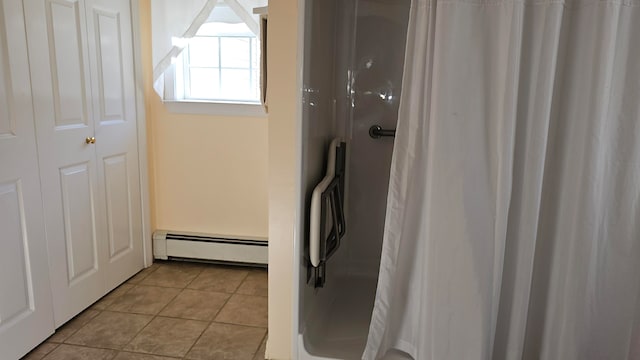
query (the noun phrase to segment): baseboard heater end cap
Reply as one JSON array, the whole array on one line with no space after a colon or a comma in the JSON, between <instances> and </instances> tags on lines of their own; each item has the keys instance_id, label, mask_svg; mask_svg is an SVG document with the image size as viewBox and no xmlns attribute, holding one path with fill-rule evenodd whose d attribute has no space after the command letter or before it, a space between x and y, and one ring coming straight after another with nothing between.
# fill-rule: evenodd
<instances>
[{"instance_id":1,"label":"baseboard heater end cap","mask_svg":"<svg viewBox=\"0 0 640 360\"><path fill-rule=\"evenodd\" d=\"M168 231L159 230L154 232L152 237L153 241L153 254L155 259L164 260L168 260L167 247L167 243L166 239Z\"/></svg>"}]
</instances>

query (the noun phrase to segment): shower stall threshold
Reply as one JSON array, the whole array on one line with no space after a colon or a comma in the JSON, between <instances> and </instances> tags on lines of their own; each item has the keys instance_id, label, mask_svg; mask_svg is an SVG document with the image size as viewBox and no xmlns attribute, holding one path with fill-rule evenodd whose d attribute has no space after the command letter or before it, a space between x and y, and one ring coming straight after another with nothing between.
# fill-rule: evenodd
<instances>
[{"instance_id":1,"label":"shower stall threshold","mask_svg":"<svg viewBox=\"0 0 640 360\"><path fill-rule=\"evenodd\" d=\"M331 359L352 360L361 359L366 344L376 290L377 278L349 277L342 280L336 291L337 295L331 305L326 309L325 313L315 319L314 323L307 323L304 334L299 334L299 360L326 360ZM387 355L384 359L393 360L411 359L403 355L394 353Z\"/></svg>"},{"instance_id":2,"label":"shower stall threshold","mask_svg":"<svg viewBox=\"0 0 640 360\"><path fill-rule=\"evenodd\" d=\"M376 278L348 277L340 279L340 283L334 291L335 297L329 306L324 309L323 314L315 314L313 321L307 323L304 334L300 334L300 359L360 359L366 343L376 287Z\"/></svg>"}]
</instances>

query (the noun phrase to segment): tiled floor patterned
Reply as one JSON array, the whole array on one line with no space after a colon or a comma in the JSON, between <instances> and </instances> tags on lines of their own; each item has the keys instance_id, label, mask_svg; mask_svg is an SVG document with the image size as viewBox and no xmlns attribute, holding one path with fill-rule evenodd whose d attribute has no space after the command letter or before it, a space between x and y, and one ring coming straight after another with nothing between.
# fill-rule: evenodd
<instances>
[{"instance_id":1,"label":"tiled floor patterned","mask_svg":"<svg viewBox=\"0 0 640 360\"><path fill-rule=\"evenodd\" d=\"M251 360L264 359L267 330L267 271L262 269L167 261L154 263L151 267L143 270L57 330L55 334L26 356L23 360L143 360L190 359L197 360Z\"/></svg>"}]
</instances>

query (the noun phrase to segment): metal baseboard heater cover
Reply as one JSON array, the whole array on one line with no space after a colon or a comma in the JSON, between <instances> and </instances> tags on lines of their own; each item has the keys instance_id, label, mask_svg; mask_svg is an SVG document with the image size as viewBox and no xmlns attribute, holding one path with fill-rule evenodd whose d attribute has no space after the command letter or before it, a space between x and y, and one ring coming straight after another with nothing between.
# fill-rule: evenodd
<instances>
[{"instance_id":1,"label":"metal baseboard heater cover","mask_svg":"<svg viewBox=\"0 0 640 360\"><path fill-rule=\"evenodd\" d=\"M266 238L254 237L231 237L219 235L159 230L153 233L153 250L154 258L162 260L175 259L186 259L203 260L232 263L267 265L268 261L268 243Z\"/></svg>"}]
</instances>

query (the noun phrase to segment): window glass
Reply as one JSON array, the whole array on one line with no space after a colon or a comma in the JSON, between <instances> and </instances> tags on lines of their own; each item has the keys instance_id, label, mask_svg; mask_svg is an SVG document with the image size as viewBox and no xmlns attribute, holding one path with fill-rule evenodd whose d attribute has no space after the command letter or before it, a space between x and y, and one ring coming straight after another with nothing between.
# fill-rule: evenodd
<instances>
[{"instance_id":1,"label":"window glass","mask_svg":"<svg viewBox=\"0 0 640 360\"><path fill-rule=\"evenodd\" d=\"M221 76L221 88L224 89L223 97L230 99L239 99L248 100L252 98L253 94L251 83L251 74L249 70L231 69L222 69Z\"/></svg>"},{"instance_id":2,"label":"window glass","mask_svg":"<svg viewBox=\"0 0 640 360\"><path fill-rule=\"evenodd\" d=\"M220 84L219 70L212 68L192 68L190 71L190 98L197 99L214 99L220 97L220 89L219 82Z\"/></svg>"},{"instance_id":3,"label":"window glass","mask_svg":"<svg viewBox=\"0 0 640 360\"><path fill-rule=\"evenodd\" d=\"M189 63L191 67L219 67L219 48L218 44L219 38L215 37L194 37L190 42L190 46L188 47L189 55Z\"/></svg>"},{"instance_id":4,"label":"window glass","mask_svg":"<svg viewBox=\"0 0 640 360\"><path fill-rule=\"evenodd\" d=\"M259 39L231 8L223 3L215 7L207 22L200 27L195 37L191 38L178 61L181 63L176 68L175 93L187 100L233 101L258 103L260 98L260 50Z\"/></svg>"},{"instance_id":5,"label":"window glass","mask_svg":"<svg viewBox=\"0 0 640 360\"><path fill-rule=\"evenodd\" d=\"M251 53L253 49L251 47L251 39L246 37L220 37L221 45L221 63L222 67L231 68L243 68L247 69L250 67L251 59Z\"/></svg>"}]
</instances>

